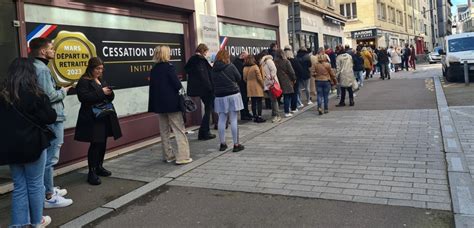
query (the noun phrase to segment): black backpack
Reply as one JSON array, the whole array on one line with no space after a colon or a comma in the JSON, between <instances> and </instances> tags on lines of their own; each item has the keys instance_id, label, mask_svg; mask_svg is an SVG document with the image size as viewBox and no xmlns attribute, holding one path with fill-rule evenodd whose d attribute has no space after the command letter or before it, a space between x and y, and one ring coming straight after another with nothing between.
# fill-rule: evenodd
<instances>
[{"instance_id":1,"label":"black backpack","mask_svg":"<svg viewBox=\"0 0 474 228\"><path fill-rule=\"evenodd\" d=\"M362 57L361 57L359 53L355 54L352 55L353 63L353 70L356 71L360 71L364 70L364 61Z\"/></svg>"}]
</instances>

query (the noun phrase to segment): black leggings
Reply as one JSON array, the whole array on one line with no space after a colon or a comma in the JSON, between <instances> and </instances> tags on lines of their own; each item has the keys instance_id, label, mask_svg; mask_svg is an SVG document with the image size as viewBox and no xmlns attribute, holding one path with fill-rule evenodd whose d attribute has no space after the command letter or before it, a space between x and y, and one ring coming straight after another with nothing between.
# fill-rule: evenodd
<instances>
[{"instance_id":1,"label":"black leggings","mask_svg":"<svg viewBox=\"0 0 474 228\"><path fill-rule=\"evenodd\" d=\"M252 107L252 112L254 115L255 116L262 116L262 97L251 97Z\"/></svg>"},{"instance_id":2,"label":"black leggings","mask_svg":"<svg viewBox=\"0 0 474 228\"><path fill-rule=\"evenodd\" d=\"M88 164L89 168L96 168L100 166L102 166L104 159L106 148L106 142L91 142L88 152Z\"/></svg>"}]
</instances>

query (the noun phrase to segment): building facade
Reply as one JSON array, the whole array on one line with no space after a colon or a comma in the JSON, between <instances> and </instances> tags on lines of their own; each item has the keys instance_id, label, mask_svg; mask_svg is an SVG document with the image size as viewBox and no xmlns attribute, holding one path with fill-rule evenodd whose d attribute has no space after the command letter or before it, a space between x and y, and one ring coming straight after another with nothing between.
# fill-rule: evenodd
<instances>
[{"instance_id":1,"label":"building facade","mask_svg":"<svg viewBox=\"0 0 474 228\"><path fill-rule=\"evenodd\" d=\"M431 20L430 7L430 1L426 0L368 0L364 1L346 0L338 0L340 14L347 18L347 22L345 28L345 43L352 45L366 45L375 47L403 46L406 44L411 44L415 45L417 54L422 54L426 51L432 50L433 46L432 37L433 33Z\"/></svg>"},{"instance_id":2,"label":"building facade","mask_svg":"<svg viewBox=\"0 0 474 228\"><path fill-rule=\"evenodd\" d=\"M438 45L443 45L444 43L444 38L447 36L452 35L453 20L453 16L451 12L451 8L453 5L451 1L452 0L436 0L437 17L438 21L438 37L437 41Z\"/></svg>"},{"instance_id":3,"label":"building facade","mask_svg":"<svg viewBox=\"0 0 474 228\"><path fill-rule=\"evenodd\" d=\"M313 51L317 51L319 47L327 46L334 49L336 45L343 43L344 27L346 20L339 14L335 0L315 1L317 0L306 0L296 1L299 6L296 10L298 10L300 27L295 33L296 35L294 42L291 28L292 24L288 20L291 14L292 6L292 1L288 0L279 2L278 9L280 23L280 46L290 45L296 50L303 46Z\"/></svg>"}]
</instances>

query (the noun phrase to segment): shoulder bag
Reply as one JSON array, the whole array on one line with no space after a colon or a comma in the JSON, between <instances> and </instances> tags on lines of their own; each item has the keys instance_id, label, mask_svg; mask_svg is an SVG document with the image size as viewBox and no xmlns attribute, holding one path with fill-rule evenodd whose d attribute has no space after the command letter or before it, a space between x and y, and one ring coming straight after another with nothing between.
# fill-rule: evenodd
<instances>
[{"instance_id":1,"label":"shoulder bag","mask_svg":"<svg viewBox=\"0 0 474 228\"><path fill-rule=\"evenodd\" d=\"M197 107L193 100L188 96L185 89L183 88L182 88L179 93L179 104L180 110L184 113L188 113L193 112L198 109L197 108Z\"/></svg>"},{"instance_id":2,"label":"shoulder bag","mask_svg":"<svg viewBox=\"0 0 474 228\"><path fill-rule=\"evenodd\" d=\"M112 103L107 101L104 101L104 102L92 106L92 110L95 118L98 119L100 119L110 115L116 112L114 107Z\"/></svg>"}]
</instances>

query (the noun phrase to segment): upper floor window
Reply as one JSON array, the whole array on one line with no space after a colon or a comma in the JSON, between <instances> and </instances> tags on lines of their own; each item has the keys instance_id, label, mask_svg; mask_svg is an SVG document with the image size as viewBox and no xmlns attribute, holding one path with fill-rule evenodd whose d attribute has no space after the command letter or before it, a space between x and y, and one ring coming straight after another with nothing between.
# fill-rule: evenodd
<instances>
[{"instance_id":1,"label":"upper floor window","mask_svg":"<svg viewBox=\"0 0 474 228\"><path fill-rule=\"evenodd\" d=\"M355 1L354 3L350 3L340 4L340 14L347 18L348 19L356 19L357 17L357 9Z\"/></svg>"},{"instance_id":2,"label":"upper floor window","mask_svg":"<svg viewBox=\"0 0 474 228\"><path fill-rule=\"evenodd\" d=\"M387 16L386 7L385 3L378 3L378 19L385 20L386 20Z\"/></svg>"}]
</instances>

